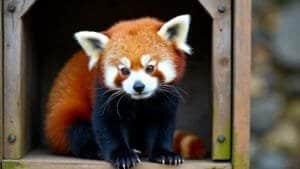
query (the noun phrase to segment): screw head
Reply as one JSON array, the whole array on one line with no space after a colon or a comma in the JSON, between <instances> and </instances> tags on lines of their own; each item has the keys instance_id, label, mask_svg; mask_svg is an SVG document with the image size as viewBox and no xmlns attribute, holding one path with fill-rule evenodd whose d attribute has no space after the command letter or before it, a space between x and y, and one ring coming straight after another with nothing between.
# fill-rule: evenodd
<instances>
[{"instance_id":1,"label":"screw head","mask_svg":"<svg viewBox=\"0 0 300 169\"><path fill-rule=\"evenodd\" d=\"M11 144L15 142L16 140L16 135L12 134L9 134L8 138L7 138L9 143L11 143Z\"/></svg>"},{"instance_id":2,"label":"screw head","mask_svg":"<svg viewBox=\"0 0 300 169\"><path fill-rule=\"evenodd\" d=\"M217 141L220 143L224 143L226 139L227 138L223 135L219 135L217 138Z\"/></svg>"},{"instance_id":3,"label":"screw head","mask_svg":"<svg viewBox=\"0 0 300 169\"><path fill-rule=\"evenodd\" d=\"M12 13L16 11L16 6L13 4L8 4L7 10Z\"/></svg>"},{"instance_id":4,"label":"screw head","mask_svg":"<svg viewBox=\"0 0 300 169\"><path fill-rule=\"evenodd\" d=\"M224 13L226 11L226 7L223 5L219 5L217 10L218 10L219 13Z\"/></svg>"}]
</instances>

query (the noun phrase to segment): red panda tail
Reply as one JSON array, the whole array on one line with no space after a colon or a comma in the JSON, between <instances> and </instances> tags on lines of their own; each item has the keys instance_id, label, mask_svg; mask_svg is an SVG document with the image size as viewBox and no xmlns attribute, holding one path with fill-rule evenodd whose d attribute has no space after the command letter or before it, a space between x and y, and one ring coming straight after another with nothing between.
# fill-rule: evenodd
<instances>
[{"instance_id":1,"label":"red panda tail","mask_svg":"<svg viewBox=\"0 0 300 169\"><path fill-rule=\"evenodd\" d=\"M176 152L182 155L184 158L189 159L200 159L204 157L206 153L205 147L203 142L196 134L189 132L180 130L176 130L173 136L174 146L173 144L174 148L175 152Z\"/></svg>"}]
</instances>

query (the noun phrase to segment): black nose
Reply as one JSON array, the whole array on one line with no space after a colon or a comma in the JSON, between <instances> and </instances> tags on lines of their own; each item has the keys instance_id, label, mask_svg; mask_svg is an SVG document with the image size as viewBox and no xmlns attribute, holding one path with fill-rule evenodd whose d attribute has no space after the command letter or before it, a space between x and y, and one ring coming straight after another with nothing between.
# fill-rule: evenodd
<instances>
[{"instance_id":1,"label":"black nose","mask_svg":"<svg viewBox=\"0 0 300 169\"><path fill-rule=\"evenodd\" d=\"M133 86L133 88L136 92L140 93L144 90L145 86L141 81L136 81Z\"/></svg>"}]
</instances>

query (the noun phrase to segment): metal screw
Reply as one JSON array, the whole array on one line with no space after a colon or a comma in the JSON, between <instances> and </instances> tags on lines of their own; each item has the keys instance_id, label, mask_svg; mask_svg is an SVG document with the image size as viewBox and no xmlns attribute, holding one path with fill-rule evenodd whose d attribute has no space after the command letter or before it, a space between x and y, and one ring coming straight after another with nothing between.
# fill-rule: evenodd
<instances>
[{"instance_id":1,"label":"metal screw","mask_svg":"<svg viewBox=\"0 0 300 169\"><path fill-rule=\"evenodd\" d=\"M16 135L12 134L11 133L8 137L8 142L12 144L13 143L16 141Z\"/></svg>"},{"instance_id":2,"label":"metal screw","mask_svg":"<svg viewBox=\"0 0 300 169\"><path fill-rule=\"evenodd\" d=\"M217 141L220 143L224 143L226 139L227 138L223 135L219 135L217 138Z\"/></svg>"},{"instance_id":3,"label":"metal screw","mask_svg":"<svg viewBox=\"0 0 300 169\"><path fill-rule=\"evenodd\" d=\"M225 13L226 9L226 7L222 4L223 5L219 5L217 10L218 10L219 13Z\"/></svg>"},{"instance_id":4,"label":"metal screw","mask_svg":"<svg viewBox=\"0 0 300 169\"><path fill-rule=\"evenodd\" d=\"M16 6L13 4L8 4L7 10L12 13L16 11Z\"/></svg>"}]
</instances>

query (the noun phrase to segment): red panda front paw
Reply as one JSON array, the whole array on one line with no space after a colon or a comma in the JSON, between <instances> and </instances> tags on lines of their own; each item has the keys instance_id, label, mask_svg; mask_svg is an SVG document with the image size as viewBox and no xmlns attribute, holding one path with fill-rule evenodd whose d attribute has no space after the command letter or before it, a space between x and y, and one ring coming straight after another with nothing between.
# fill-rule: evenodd
<instances>
[{"instance_id":1,"label":"red panda front paw","mask_svg":"<svg viewBox=\"0 0 300 169\"><path fill-rule=\"evenodd\" d=\"M176 153L168 151L159 151L154 153L150 156L149 161L162 164L174 165L178 165L183 163L184 161L183 157L180 155Z\"/></svg>"},{"instance_id":2,"label":"red panda front paw","mask_svg":"<svg viewBox=\"0 0 300 169\"><path fill-rule=\"evenodd\" d=\"M136 152L133 151L129 149L125 148L120 148L113 153L112 158L112 164L116 167L114 168L121 169L128 169L135 166L136 165L140 162L140 159Z\"/></svg>"}]
</instances>

